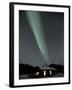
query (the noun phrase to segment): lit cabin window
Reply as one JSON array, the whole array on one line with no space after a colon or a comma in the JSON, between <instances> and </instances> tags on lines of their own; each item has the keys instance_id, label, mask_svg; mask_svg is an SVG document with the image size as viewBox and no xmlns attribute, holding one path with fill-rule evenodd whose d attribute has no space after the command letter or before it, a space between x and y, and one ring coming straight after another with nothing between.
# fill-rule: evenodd
<instances>
[{"instance_id":1,"label":"lit cabin window","mask_svg":"<svg viewBox=\"0 0 72 90\"><path fill-rule=\"evenodd\" d=\"M52 71L50 69L49 73L50 71L50 75L52 75Z\"/></svg>"},{"instance_id":2,"label":"lit cabin window","mask_svg":"<svg viewBox=\"0 0 72 90\"><path fill-rule=\"evenodd\" d=\"M42 71L44 72L44 76L46 76L46 71Z\"/></svg>"},{"instance_id":3,"label":"lit cabin window","mask_svg":"<svg viewBox=\"0 0 72 90\"><path fill-rule=\"evenodd\" d=\"M39 71L38 73L37 71L35 75L39 75Z\"/></svg>"}]
</instances>

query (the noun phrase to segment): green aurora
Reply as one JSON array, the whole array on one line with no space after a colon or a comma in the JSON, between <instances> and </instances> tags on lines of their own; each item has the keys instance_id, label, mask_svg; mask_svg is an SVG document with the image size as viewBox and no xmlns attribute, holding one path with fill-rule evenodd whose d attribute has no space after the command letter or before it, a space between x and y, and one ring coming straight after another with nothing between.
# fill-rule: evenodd
<instances>
[{"instance_id":1,"label":"green aurora","mask_svg":"<svg viewBox=\"0 0 72 90\"><path fill-rule=\"evenodd\" d=\"M40 17L40 13L32 11L27 11L26 14L30 25L33 33L36 41L37 43L37 45L45 61L48 66L49 63L48 62L49 60L48 49L45 37L44 32L42 26Z\"/></svg>"}]
</instances>

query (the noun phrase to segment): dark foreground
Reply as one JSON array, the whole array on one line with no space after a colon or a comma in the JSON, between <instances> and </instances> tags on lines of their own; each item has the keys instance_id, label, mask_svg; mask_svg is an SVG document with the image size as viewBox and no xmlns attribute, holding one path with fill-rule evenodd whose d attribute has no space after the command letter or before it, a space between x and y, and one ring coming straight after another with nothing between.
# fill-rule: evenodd
<instances>
[{"instance_id":1,"label":"dark foreground","mask_svg":"<svg viewBox=\"0 0 72 90\"><path fill-rule=\"evenodd\" d=\"M64 77L64 67L60 65L52 64L48 66L42 68L36 67L30 66L32 65L24 64L19 64L19 79L25 79L38 78L47 78L60 77Z\"/></svg>"}]
</instances>

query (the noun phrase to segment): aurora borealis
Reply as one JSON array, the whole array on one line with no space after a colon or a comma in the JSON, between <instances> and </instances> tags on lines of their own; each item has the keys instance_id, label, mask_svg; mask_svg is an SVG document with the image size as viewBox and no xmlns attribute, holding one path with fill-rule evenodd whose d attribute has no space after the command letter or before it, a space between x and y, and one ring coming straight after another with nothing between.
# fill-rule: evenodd
<instances>
[{"instance_id":1,"label":"aurora borealis","mask_svg":"<svg viewBox=\"0 0 72 90\"><path fill-rule=\"evenodd\" d=\"M37 43L37 45L46 63L48 64L49 58L48 53L48 49L46 41L44 34L43 28L41 23L40 14L38 12L28 11L26 12L29 23L31 27L33 33L36 41Z\"/></svg>"},{"instance_id":2,"label":"aurora borealis","mask_svg":"<svg viewBox=\"0 0 72 90\"><path fill-rule=\"evenodd\" d=\"M41 66L45 64L49 64L48 65L52 63L54 64L58 64L63 65L64 63L64 13L51 12L47 12L33 11L24 11L20 10L19 13L19 63L28 64L35 66Z\"/></svg>"}]
</instances>

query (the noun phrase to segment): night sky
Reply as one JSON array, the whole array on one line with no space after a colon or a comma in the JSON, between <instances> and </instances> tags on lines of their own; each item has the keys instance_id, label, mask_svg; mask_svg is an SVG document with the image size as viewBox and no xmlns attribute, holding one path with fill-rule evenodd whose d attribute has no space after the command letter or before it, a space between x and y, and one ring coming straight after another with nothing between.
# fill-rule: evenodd
<instances>
[{"instance_id":1,"label":"night sky","mask_svg":"<svg viewBox=\"0 0 72 90\"><path fill-rule=\"evenodd\" d=\"M45 35L45 37L47 44L48 50L49 60L49 64L58 64L63 65L64 63L64 13L43 12L39 12L35 11L40 14L41 21L43 30ZM45 64L46 64L46 63L38 47L33 33L31 29L32 29L29 23L28 19L26 15L26 11L19 11L19 63L28 64L35 66L41 66Z\"/></svg>"}]
</instances>

